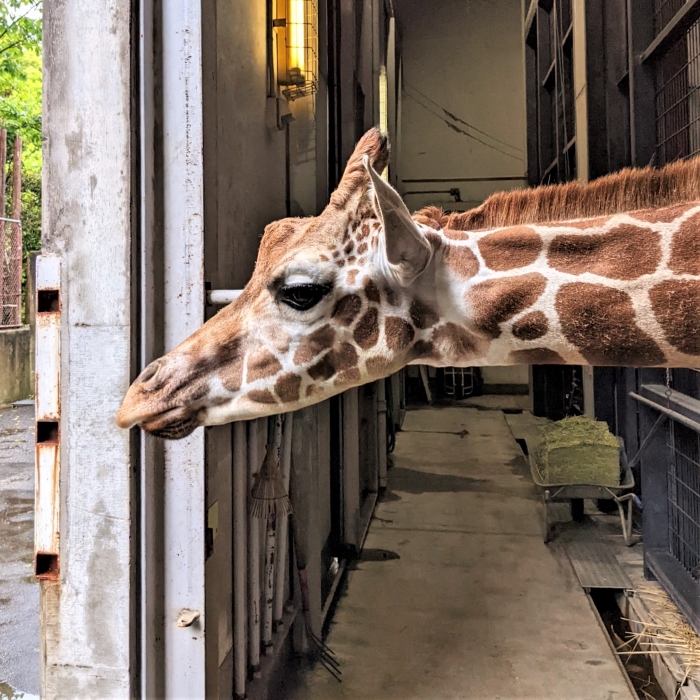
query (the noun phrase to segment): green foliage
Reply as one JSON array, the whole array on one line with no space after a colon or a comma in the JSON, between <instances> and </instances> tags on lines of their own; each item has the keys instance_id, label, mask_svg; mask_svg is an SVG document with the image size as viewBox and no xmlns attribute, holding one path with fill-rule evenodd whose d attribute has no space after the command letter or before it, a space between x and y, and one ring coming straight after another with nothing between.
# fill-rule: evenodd
<instances>
[{"instance_id":1,"label":"green foliage","mask_svg":"<svg viewBox=\"0 0 700 700\"><path fill-rule=\"evenodd\" d=\"M42 0L0 0L0 128L7 129L7 169L5 173L6 193L6 210L0 214L12 218L12 160L15 137L19 135L22 139L22 203L23 257L25 264L28 252L41 249L41 164L42 135L41 130L42 84L41 34L42 30ZM23 273L23 283L26 276L26 263Z\"/></svg>"}]
</instances>

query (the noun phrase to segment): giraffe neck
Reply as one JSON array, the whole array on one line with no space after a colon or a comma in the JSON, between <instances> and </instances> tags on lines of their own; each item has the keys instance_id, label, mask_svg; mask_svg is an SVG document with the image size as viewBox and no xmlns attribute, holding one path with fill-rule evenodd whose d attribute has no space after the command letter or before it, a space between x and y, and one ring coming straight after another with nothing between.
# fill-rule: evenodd
<instances>
[{"instance_id":1,"label":"giraffe neck","mask_svg":"<svg viewBox=\"0 0 700 700\"><path fill-rule=\"evenodd\" d=\"M700 207L697 203L589 220L521 226L478 232L444 230L427 233L435 249L434 261L416 290L417 298L435 306L438 319L421 337L430 347L414 362L441 365L575 364L613 366L700 366Z\"/></svg>"}]
</instances>

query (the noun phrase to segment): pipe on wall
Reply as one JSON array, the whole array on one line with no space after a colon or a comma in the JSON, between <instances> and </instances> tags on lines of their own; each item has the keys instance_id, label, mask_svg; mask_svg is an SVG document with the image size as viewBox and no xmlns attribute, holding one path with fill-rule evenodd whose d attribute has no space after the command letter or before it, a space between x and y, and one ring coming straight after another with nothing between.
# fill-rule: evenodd
<instances>
[{"instance_id":1,"label":"pipe on wall","mask_svg":"<svg viewBox=\"0 0 700 700\"><path fill-rule=\"evenodd\" d=\"M246 426L245 422L236 422L233 426L233 516L232 520L233 534L233 626L234 674L234 698L244 698L246 694L247 660L246 646L247 608L246 602L247 594L247 491L248 477Z\"/></svg>"},{"instance_id":2,"label":"pipe on wall","mask_svg":"<svg viewBox=\"0 0 700 700\"><path fill-rule=\"evenodd\" d=\"M276 628L282 624L284 608L285 580L287 580L289 559L287 556L289 524L289 515L284 515L279 518L277 525L277 560L273 614L273 627ZM289 494L291 466L293 422L294 416L293 411L285 414L284 421L281 460L285 489Z\"/></svg>"},{"instance_id":3,"label":"pipe on wall","mask_svg":"<svg viewBox=\"0 0 700 700\"><path fill-rule=\"evenodd\" d=\"M378 402L377 410L378 416L377 428L378 432L378 458L379 462L378 469L378 484L379 488L386 488L387 484L387 457L388 453L387 438L387 410L386 387L386 380L383 379L378 381L378 390L377 394Z\"/></svg>"},{"instance_id":4,"label":"pipe on wall","mask_svg":"<svg viewBox=\"0 0 700 700\"><path fill-rule=\"evenodd\" d=\"M261 632L260 619L260 520L252 516L251 510L252 502L251 494L256 475L260 468L258 431L259 419L247 422L248 448L247 454L248 460L248 486L247 491L249 531L247 544L248 549L248 661L253 677L260 677L260 636Z\"/></svg>"}]
</instances>

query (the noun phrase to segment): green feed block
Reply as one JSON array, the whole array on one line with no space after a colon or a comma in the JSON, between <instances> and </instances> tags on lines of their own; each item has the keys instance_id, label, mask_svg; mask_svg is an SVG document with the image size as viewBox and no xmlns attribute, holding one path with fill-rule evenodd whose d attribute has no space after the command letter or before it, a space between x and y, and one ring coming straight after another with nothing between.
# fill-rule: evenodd
<instances>
[{"instance_id":1,"label":"green feed block","mask_svg":"<svg viewBox=\"0 0 700 700\"><path fill-rule=\"evenodd\" d=\"M606 423L594 421L584 416L579 416L565 419L548 425L543 432L541 442L536 454L537 467L544 482L550 484L581 484L617 487L620 483L620 466L619 445L617 439L610 433Z\"/></svg>"}]
</instances>

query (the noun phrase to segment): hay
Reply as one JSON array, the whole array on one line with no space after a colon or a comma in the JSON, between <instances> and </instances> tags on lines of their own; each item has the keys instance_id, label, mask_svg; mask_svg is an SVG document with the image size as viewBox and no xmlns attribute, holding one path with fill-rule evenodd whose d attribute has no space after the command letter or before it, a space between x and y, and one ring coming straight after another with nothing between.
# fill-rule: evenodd
<instances>
[{"instance_id":1,"label":"hay","mask_svg":"<svg viewBox=\"0 0 700 700\"><path fill-rule=\"evenodd\" d=\"M658 654L671 654L675 659L684 678L678 679L679 687L686 686L689 679L696 685L700 684L700 637L687 623L677 607L665 592L659 589L640 587L635 592L652 605L646 604L651 619L643 621L624 619L640 630L636 632L628 632L626 641L616 647L618 655L625 656L639 654L647 656Z\"/></svg>"},{"instance_id":2,"label":"hay","mask_svg":"<svg viewBox=\"0 0 700 700\"><path fill-rule=\"evenodd\" d=\"M618 441L609 431L606 423L594 421L584 415L565 419L548 425L543 431L540 445L536 452L535 457L538 470L544 482L550 484L581 484L605 486L618 486L620 482L620 450Z\"/></svg>"}]
</instances>

